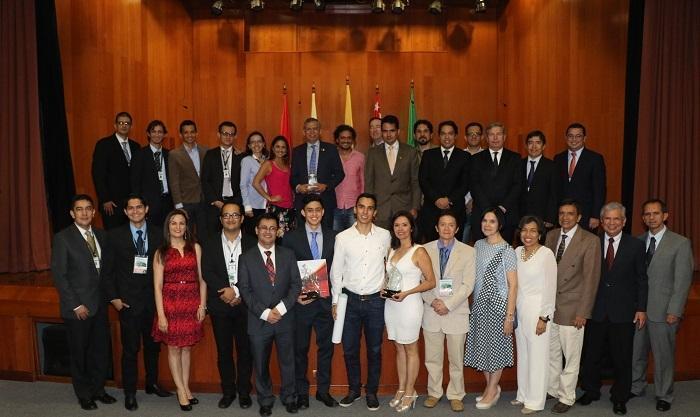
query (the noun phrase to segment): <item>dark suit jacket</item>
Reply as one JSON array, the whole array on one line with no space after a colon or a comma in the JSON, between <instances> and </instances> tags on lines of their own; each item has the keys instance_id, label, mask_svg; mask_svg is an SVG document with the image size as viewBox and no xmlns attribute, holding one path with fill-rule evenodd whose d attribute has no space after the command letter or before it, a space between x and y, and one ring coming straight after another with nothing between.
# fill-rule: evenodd
<instances>
[{"instance_id":1,"label":"dark suit jacket","mask_svg":"<svg viewBox=\"0 0 700 417\"><path fill-rule=\"evenodd\" d=\"M332 213L337 205L335 189L345 176L341 160L338 153L335 145L320 140L316 143L320 144L317 165L317 180L319 183L326 184L327 188L321 195L326 213ZM291 167L290 184L293 190L296 190L297 185L308 183L308 170L306 160L307 143L303 143L293 149ZM303 206L303 195L295 194L295 208L300 211Z\"/></svg>"},{"instance_id":2,"label":"dark suit jacket","mask_svg":"<svg viewBox=\"0 0 700 417\"><path fill-rule=\"evenodd\" d=\"M150 145L146 145L137 152L132 159L131 170L131 192L144 198L149 205L151 205L160 200L162 194L161 189L161 184L159 179L158 172L154 159L154 154ZM168 168L169 150L161 148L163 157L164 171L166 172L165 181L167 185L168 177L167 172Z\"/></svg>"},{"instance_id":3,"label":"dark suit jacket","mask_svg":"<svg viewBox=\"0 0 700 417\"><path fill-rule=\"evenodd\" d=\"M77 319L73 309L83 304L88 308L90 317L95 315L100 305L107 303L101 288L101 282L105 275L105 264L109 264L110 249L105 232L100 229L92 228L93 233L100 247L101 253L101 267L100 272L96 269L92 256L85 240L74 223L66 228L54 235L52 252L51 269L53 280L58 291L61 317L65 319Z\"/></svg>"},{"instance_id":4,"label":"dark suit jacket","mask_svg":"<svg viewBox=\"0 0 700 417\"><path fill-rule=\"evenodd\" d=\"M222 192L224 179L222 158L221 153L221 147L217 147L207 151L201 167L201 174L202 190L207 204L209 205L215 201L223 201ZM231 185L233 197L238 203L242 204L242 199L240 189L240 179L242 155L235 155L233 147L231 150Z\"/></svg>"},{"instance_id":5,"label":"dark suit jacket","mask_svg":"<svg viewBox=\"0 0 700 417\"><path fill-rule=\"evenodd\" d=\"M230 286L228 276L227 264L228 260L224 256L221 233L217 233L215 236L211 237L203 244L202 257L202 272L204 281L207 283L207 307L210 313L215 314L225 314L233 308L235 308L223 302L220 298L219 290ZM241 231L241 247L242 253L257 247L257 240Z\"/></svg>"},{"instance_id":6,"label":"dark suit jacket","mask_svg":"<svg viewBox=\"0 0 700 417\"><path fill-rule=\"evenodd\" d=\"M294 230L285 234L282 241L282 245L290 249L294 252L297 261L308 260L314 259L311 253L310 243L307 237L305 226L301 225ZM323 245L321 258L326 260L328 271L330 272L333 260L336 231L322 226Z\"/></svg>"},{"instance_id":7,"label":"dark suit jacket","mask_svg":"<svg viewBox=\"0 0 700 417\"><path fill-rule=\"evenodd\" d=\"M489 207L502 206L506 209L505 217L507 225L517 225L519 218L519 204L521 192L523 185L522 164L520 155L503 147L498 168L494 173L492 160L493 156L491 150L487 149L472 156L471 172L472 178L471 192L474 203L472 222L475 230L480 230L481 213Z\"/></svg>"},{"instance_id":8,"label":"dark suit jacket","mask_svg":"<svg viewBox=\"0 0 700 417\"><path fill-rule=\"evenodd\" d=\"M115 134L101 139L96 143L93 154L92 167L92 175L95 188L100 205L111 200L118 206L117 212L123 210L124 199L131 193L130 172L130 165L128 164L122 148ZM139 149L139 145L134 141L129 139L129 145L132 162Z\"/></svg>"},{"instance_id":9,"label":"dark suit jacket","mask_svg":"<svg viewBox=\"0 0 700 417\"><path fill-rule=\"evenodd\" d=\"M109 264L105 264L105 277L102 288L108 301L118 298L130 306L130 310L136 315L145 309L155 311L153 276L153 258L156 251L163 243L163 234L161 228L148 223L146 230L148 246L147 254L148 258L148 266L146 274L133 274L134 258L137 253L129 223L109 231L107 236L112 253Z\"/></svg>"},{"instance_id":10,"label":"dark suit jacket","mask_svg":"<svg viewBox=\"0 0 700 417\"><path fill-rule=\"evenodd\" d=\"M601 276L592 317L595 321L602 321L607 317L611 323L631 323L634 319L635 313L639 311L646 311L648 287L645 260L645 250L644 243L633 237L623 233L613 263L612 268L608 270L605 258L604 244L605 234L600 239L602 257L601 268Z\"/></svg>"},{"instance_id":11,"label":"dark suit jacket","mask_svg":"<svg viewBox=\"0 0 700 417\"><path fill-rule=\"evenodd\" d=\"M437 217L440 211L434 204L437 199L443 197L448 197L455 212L460 214L465 212L464 197L470 189L469 179L470 173L470 154L456 147L453 148L447 167L443 167L443 157L442 148L438 147L424 151L419 168L419 179L420 187L424 197L422 212L431 217Z\"/></svg>"},{"instance_id":12,"label":"dark suit jacket","mask_svg":"<svg viewBox=\"0 0 700 417\"><path fill-rule=\"evenodd\" d=\"M248 334L261 336L275 332L288 331L294 331L294 307L301 290L301 280L294 253L289 249L279 245L275 245L275 260L276 282L273 287L269 280L264 258L256 246L243 253L239 259L239 289L248 309ZM259 318L266 308L274 308L281 300L288 312L277 323L272 324Z\"/></svg>"},{"instance_id":13,"label":"dark suit jacket","mask_svg":"<svg viewBox=\"0 0 700 417\"><path fill-rule=\"evenodd\" d=\"M529 168L529 160L527 157L523 159L521 171L524 178L520 204L520 215L535 215L547 222L554 224L558 224L558 203L557 198L559 190L558 185L558 177L553 161L543 156L537 165L533 178L532 186L528 190L527 183L527 176Z\"/></svg>"},{"instance_id":14,"label":"dark suit jacket","mask_svg":"<svg viewBox=\"0 0 700 417\"><path fill-rule=\"evenodd\" d=\"M568 178L568 150L560 153L555 156L554 160L558 174L559 185L558 200L560 201L566 198L573 198L581 204L582 216L580 223L587 228L590 218L599 218L600 211L606 200L606 172L605 163L602 155L584 147L577 164L570 182Z\"/></svg>"}]
</instances>

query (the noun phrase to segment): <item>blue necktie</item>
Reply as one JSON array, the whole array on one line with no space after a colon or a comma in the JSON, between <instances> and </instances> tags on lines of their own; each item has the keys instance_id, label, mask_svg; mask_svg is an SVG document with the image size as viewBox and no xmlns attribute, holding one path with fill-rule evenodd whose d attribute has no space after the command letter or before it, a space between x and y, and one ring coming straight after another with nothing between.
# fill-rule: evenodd
<instances>
[{"instance_id":1,"label":"blue necktie","mask_svg":"<svg viewBox=\"0 0 700 417\"><path fill-rule=\"evenodd\" d=\"M316 174L317 170L317 160L316 145L311 145L312 152L311 153L309 164L309 173L312 174Z\"/></svg>"},{"instance_id":2,"label":"blue necktie","mask_svg":"<svg viewBox=\"0 0 700 417\"><path fill-rule=\"evenodd\" d=\"M143 236L143 231L141 230L137 230L137 235L138 235L137 239L136 244L137 253L141 256L145 254L145 248Z\"/></svg>"},{"instance_id":3,"label":"blue necktie","mask_svg":"<svg viewBox=\"0 0 700 417\"><path fill-rule=\"evenodd\" d=\"M440 248L440 275L441 279L443 278L445 269L449 258L448 249L448 248L444 247L446 248Z\"/></svg>"},{"instance_id":4,"label":"blue necktie","mask_svg":"<svg viewBox=\"0 0 700 417\"><path fill-rule=\"evenodd\" d=\"M312 238L312 239L310 243L311 252L314 260L320 259L319 246L318 248L317 236L318 232L311 232Z\"/></svg>"}]
</instances>

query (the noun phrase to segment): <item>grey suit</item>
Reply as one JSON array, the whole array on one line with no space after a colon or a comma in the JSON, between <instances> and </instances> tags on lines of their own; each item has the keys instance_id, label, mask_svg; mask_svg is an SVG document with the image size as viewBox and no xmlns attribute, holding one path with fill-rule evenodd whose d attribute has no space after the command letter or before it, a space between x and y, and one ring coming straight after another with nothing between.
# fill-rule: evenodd
<instances>
[{"instance_id":1,"label":"grey suit","mask_svg":"<svg viewBox=\"0 0 700 417\"><path fill-rule=\"evenodd\" d=\"M678 322L671 324L666 323L667 314L681 318L684 311L693 274L693 257L690 240L678 234L666 229L647 268L648 282L647 322L645 327L636 331L634 340L633 361L633 376L632 393L640 395L645 391L648 356L650 348L654 356L654 386L656 399L672 402L674 368L675 344ZM649 234L646 233L637 237L646 243L647 250Z\"/></svg>"}]
</instances>

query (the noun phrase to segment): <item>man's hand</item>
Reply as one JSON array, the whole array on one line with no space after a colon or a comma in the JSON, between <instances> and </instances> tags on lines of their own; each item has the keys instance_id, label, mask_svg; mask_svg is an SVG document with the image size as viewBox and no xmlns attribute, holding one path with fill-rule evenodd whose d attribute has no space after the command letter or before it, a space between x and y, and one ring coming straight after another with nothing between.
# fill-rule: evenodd
<instances>
[{"instance_id":1,"label":"man's hand","mask_svg":"<svg viewBox=\"0 0 700 417\"><path fill-rule=\"evenodd\" d=\"M417 216L417 209L412 209L409 211L413 218L416 218Z\"/></svg>"},{"instance_id":2,"label":"man's hand","mask_svg":"<svg viewBox=\"0 0 700 417\"><path fill-rule=\"evenodd\" d=\"M310 188L309 184L300 184L296 186L296 191L301 194L307 194L310 192Z\"/></svg>"},{"instance_id":3,"label":"man's hand","mask_svg":"<svg viewBox=\"0 0 700 417\"><path fill-rule=\"evenodd\" d=\"M576 316L573 325L578 329L580 329L584 327L586 323L587 319L584 318L579 316Z\"/></svg>"},{"instance_id":4,"label":"man's hand","mask_svg":"<svg viewBox=\"0 0 700 417\"><path fill-rule=\"evenodd\" d=\"M672 325L678 322L679 321L679 317L671 314L668 314L666 318L666 320L667 324Z\"/></svg>"},{"instance_id":5,"label":"man's hand","mask_svg":"<svg viewBox=\"0 0 700 417\"><path fill-rule=\"evenodd\" d=\"M315 301L315 299L313 298L306 299L305 300L304 295L299 295L297 299L297 302L302 305L307 305Z\"/></svg>"},{"instance_id":6,"label":"man's hand","mask_svg":"<svg viewBox=\"0 0 700 417\"><path fill-rule=\"evenodd\" d=\"M117 207L115 203L112 201L108 201L103 204L103 209L105 213L106 214L110 216L113 215L113 209Z\"/></svg>"},{"instance_id":7,"label":"man's hand","mask_svg":"<svg viewBox=\"0 0 700 417\"><path fill-rule=\"evenodd\" d=\"M81 305L76 309L74 311L76 315L79 320L83 320L87 319L89 315L89 311L85 305Z\"/></svg>"},{"instance_id":8,"label":"man's hand","mask_svg":"<svg viewBox=\"0 0 700 417\"><path fill-rule=\"evenodd\" d=\"M271 309L268 315L267 321L272 324L274 324L278 322L281 318L282 317L276 308L272 308L274 309Z\"/></svg>"},{"instance_id":9,"label":"man's hand","mask_svg":"<svg viewBox=\"0 0 700 417\"><path fill-rule=\"evenodd\" d=\"M589 221L589 229L597 229L600 223L599 219L595 218L590 218Z\"/></svg>"},{"instance_id":10,"label":"man's hand","mask_svg":"<svg viewBox=\"0 0 700 417\"><path fill-rule=\"evenodd\" d=\"M431 304L431 306L438 315L443 316L449 313L449 310L441 299L436 298Z\"/></svg>"},{"instance_id":11,"label":"man's hand","mask_svg":"<svg viewBox=\"0 0 700 417\"><path fill-rule=\"evenodd\" d=\"M332 307L332 316L334 321L337 320L337 304L333 304Z\"/></svg>"},{"instance_id":12,"label":"man's hand","mask_svg":"<svg viewBox=\"0 0 700 417\"><path fill-rule=\"evenodd\" d=\"M229 304L236 298L236 296L234 288L230 287L225 287L217 291L219 295L221 300L226 303Z\"/></svg>"},{"instance_id":13,"label":"man's hand","mask_svg":"<svg viewBox=\"0 0 700 417\"><path fill-rule=\"evenodd\" d=\"M213 202L210 204L216 207L216 208L220 209L222 208L224 203L222 201L218 201L218 200Z\"/></svg>"},{"instance_id":14,"label":"man's hand","mask_svg":"<svg viewBox=\"0 0 700 417\"><path fill-rule=\"evenodd\" d=\"M227 303L232 307L234 307L240 304L241 304L242 300L241 297L236 297L238 298L234 298L230 303Z\"/></svg>"},{"instance_id":15,"label":"man's hand","mask_svg":"<svg viewBox=\"0 0 700 417\"><path fill-rule=\"evenodd\" d=\"M313 192L320 193L324 192L328 187L327 184L321 183L317 183L314 188L313 191Z\"/></svg>"},{"instance_id":16,"label":"man's hand","mask_svg":"<svg viewBox=\"0 0 700 417\"><path fill-rule=\"evenodd\" d=\"M114 306L117 311L121 311L124 308L130 308L130 306L122 301L120 298L116 298L118 299L111 300L111 304Z\"/></svg>"},{"instance_id":17,"label":"man's hand","mask_svg":"<svg viewBox=\"0 0 700 417\"><path fill-rule=\"evenodd\" d=\"M438 198L435 202L435 206L439 208L440 209L447 209L450 207L449 200L447 197L440 197L442 198Z\"/></svg>"},{"instance_id":18,"label":"man's hand","mask_svg":"<svg viewBox=\"0 0 700 417\"><path fill-rule=\"evenodd\" d=\"M635 313L634 323L636 323L638 329L639 329L643 328L646 322L646 313L641 311L639 311Z\"/></svg>"}]
</instances>

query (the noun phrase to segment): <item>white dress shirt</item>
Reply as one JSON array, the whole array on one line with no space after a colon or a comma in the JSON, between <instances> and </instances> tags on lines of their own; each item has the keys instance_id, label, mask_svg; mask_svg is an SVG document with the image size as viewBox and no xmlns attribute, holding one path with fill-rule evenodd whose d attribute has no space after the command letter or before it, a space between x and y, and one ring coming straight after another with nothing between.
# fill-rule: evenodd
<instances>
[{"instance_id":1,"label":"white dress shirt","mask_svg":"<svg viewBox=\"0 0 700 417\"><path fill-rule=\"evenodd\" d=\"M229 285L233 288L237 298L241 296L236 285L238 281L238 263L239 257L242 252L241 245L241 239L242 233L241 231L233 242L228 240L223 230L221 233L222 244L224 256L227 267L227 273L229 280Z\"/></svg>"},{"instance_id":2,"label":"white dress shirt","mask_svg":"<svg viewBox=\"0 0 700 417\"><path fill-rule=\"evenodd\" d=\"M614 237L613 238L613 249L615 256L616 256L620 241L621 241L622 233L618 233L618 235ZM604 236L604 240L603 257L605 258L608 249L609 243L609 239L612 237L605 233Z\"/></svg>"},{"instance_id":3,"label":"white dress shirt","mask_svg":"<svg viewBox=\"0 0 700 417\"><path fill-rule=\"evenodd\" d=\"M561 243L562 238L562 234L567 236L567 238L565 242L564 252L565 252L569 245L578 228L578 224L577 224L567 232L563 234L563 228L562 230L561 228L562 232L557 243L557 249Z\"/></svg>"},{"instance_id":4,"label":"white dress shirt","mask_svg":"<svg viewBox=\"0 0 700 417\"><path fill-rule=\"evenodd\" d=\"M163 153L164 149L154 147L151 143L149 145L153 153L160 152L160 165L161 169L159 172L162 176L163 192L165 194L169 193L168 185L167 180L167 170L165 166L164 155Z\"/></svg>"},{"instance_id":5,"label":"white dress shirt","mask_svg":"<svg viewBox=\"0 0 700 417\"><path fill-rule=\"evenodd\" d=\"M650 230L647 234L646 241L646 249L648 250L650 242L651 237L655 237L655 248L658 249L660 242L663 237L664 234L667 229L664 225L661 230L654 235Z\"/></svg>"},{"instance_id":6,"label":"white dress shirt","mask_svg":"<svg viewBox=\"0 0 700 417\"><path fill-rule=\"evenodd\" d=\"M232 187L231 183L231 179L232 171L231 173L232 159L234 155L233 147L225 148L221 146L221 155L223 171L223 176L222 197L232 197L233 195Z\"/></svg>"}]
</instances>

